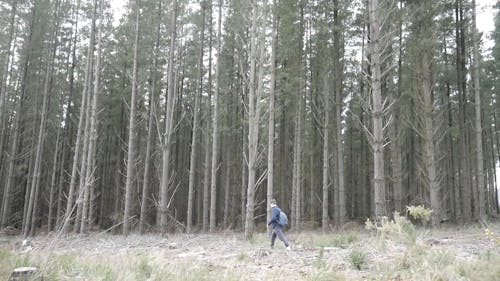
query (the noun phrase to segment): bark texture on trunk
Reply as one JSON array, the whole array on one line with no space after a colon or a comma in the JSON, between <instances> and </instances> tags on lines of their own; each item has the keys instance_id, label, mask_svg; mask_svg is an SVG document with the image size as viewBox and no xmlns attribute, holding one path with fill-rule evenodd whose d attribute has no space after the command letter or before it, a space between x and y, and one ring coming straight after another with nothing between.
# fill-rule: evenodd
<instances>
[{"instance_id":1,"label":"bark texture on trunk","mask_svg":"<svg viewBox=\"0 0 500 281\"><path fill-rule=\"evenodd\" d=\"M387 215L385 192L384 154L384 135L383 116L384 112L381 88L381 56L382 52L381 43L381 25L382 16L380 12L379 0L369 0L369 14L370 38L368 45L370 52L371 81L372 91L372 110L373 136L372 145L374 160L374 203L375 207L374 214L377 219Z\"/></svg>"},{"instance_id":2,"label":"bark texture on trunk","mask_svg":"<svg viewBox=\"0 0 500 281\"><path fill-rule=\"evenodd\" d=\"M175 101L175 97L174 60L177 36L177 8L178 10L177 0L173 0L172 5L172 10L171 25L172 31L169 52L167 78L168 82L167 99L167 104L164 137L162 147L162 170L160 194L160 204L159 209L160 227L163 231L167 225L168 221L169 197L169 189L171 182L170 174L171 142L173 131L173 117Z\"/></svg>"}]
</instances>

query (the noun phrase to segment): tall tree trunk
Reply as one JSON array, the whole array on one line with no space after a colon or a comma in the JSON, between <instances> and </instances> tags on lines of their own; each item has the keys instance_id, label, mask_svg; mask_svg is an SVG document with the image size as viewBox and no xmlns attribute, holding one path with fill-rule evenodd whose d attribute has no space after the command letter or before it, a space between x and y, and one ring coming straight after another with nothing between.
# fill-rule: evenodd
<instances>
[{"instance_id":1,"label":"tall tree trunk","mask_svg":"<svg viewBox=\"0 0 500 281\"><path fill-rule=\"evenodd\" d=\"M361 171L358 174L360 178L359 183L358 193L360 197L359 204L359 213L363 216L369 216L370 214L369 209L371 200L368 200L371 188L370 180L369 163L368 156L366 150L367 146L367 142L361 140L359 160ZM368 34L367 29L369 30L369 26L367 22L363 26L363 34L361 50L361 57L364 58L369 55L369 50L365 47L367 43ZM360 99L368 96L368 88L365 84L366 80L362 75L359 82L360 86ZM362 59L361 64L361 68L362 72L369 73L369 69L368 60ZM360 110L359 117L359 127L365 126L365 113ZM360 137L362 135L360 131Z\"/></svg>"},{"instance_id":2,"label":"tall tree trunk","mask_svg":"<svg viewBox=\"0 0 500 281\"><path fill-rule=\"evenodd\" d=\"M245 123L246 122L241 122L241 146L241 189L241 226L244 227L246 222L246 212L247 194L248 184L247 186L248 174L248 156L247 152L248 148L248 131L247 133L248 128ZM246 95L246 88L244 85L242 88L242 96L245 97ZM242 108L242 120L245 114L245 110Z\"/></svg>"},{"instance_id":3,"label":"tall tree trunk","mask_svg":"<svg viewBox=\"0 0 500 281\"><path fill-rule=\"evenodd\" d=\"M497 158L493 157L493 160L491 160L495 163L493 165L496 172L497 163L500 161L500 138L498 133L495 129L493 132L495 144L491 144L496 148L496 152L492 152ZM498 188L494 188L493 193L494 191L494 210L495 208L497 214L500 213L500 204L498 196L499 196L499 192ZM493 110L493 124L498 124L497 121L496 114L496 110ZM496 182L497 185L494 186L498 186L499 182L497 180ZM496 181L496 176L495 179Z\"/></svg>"},{"instance_id":4,"label":"tall tree trunk","mask_svg":"<svg viewBox=\"0 0 500 281\"><path fill-rule=\"evenodd\" d=\"M173 0L172 5L171 29L172 29L171 39L169 51L167 78L168 82L167 99L167 104L164 139L162 146L162 175L161 180L160 203L159 209L160 225L163 231L166 226L167 227L169 202L168 194L170 181L170 159L171 149L170 144L173 132L173 116L175 100L174 89L175 91L174 68L174 60L177 36L177 0Z\"/></svg>"},{"instance_id":5,"label":"tall tree trunk","mask_svg":"<svg viewBox=\"0 0 500 281\"><path fill-rule=\"evenodd\" d=\"M85 234L87 226L92 220L91 211L92 211L91 202L94 199L92 195L96 184L96 178L95 173L97 169L95 156L97 145L97 123L98 101L100 85L101 48L103 17L103 0L100 0L99 9L100 7L99 18L100 18L97 33L97 51L94 70L94 79L90 119L89 141L89 145L86 169L85 180L81 227L80 231ZM97 1L94 2L97 6Z\"/></svg>"},{"instance_id":6,"label":"tall tree trunk","mask_svg":"<svg viewBox=\"0 0 500 281\"><path fill-rule=\"evenodd\" d=\"M373 133L372 146L374 158L374 199L375 207L374 214L376 218L381 218L387 214L386 206L385 191L384 155L384 139L383 116L384 112L381 88L381 56L383 49L381 45L382 36L380 27L382 16L380 12L379 0L369 0L369 13L370 39L368 43L370 54L371 82L372 89L372 111Z\"/></svg>"},{"instance_id":7,"label":"tall tree trunk","mask_svg":"<svg viewBox=\"0 0 500 281\"><path fill-rule=\"evenodd\" d=\"M303 45L302 41L304 36L304 10L305 2L301 1L300 4L299 42L298 75L299 85L297 93L297 111L294 133L293 165L292 188L293 188L292 197L292 222L291 227L298 231L300 231L302 219L301 216L302 206L301 202L302 198L302 155L302 141L304 101L303 93L305 84L303 80L304 67L303 63Z\"/></svg>"},{"instance_id":8,"label":"tall tree trunk","mask_svg":"<svg viewBox=\"0 0 500 281\"><path fill-rule=\"evenodd\" d=\"M316 79L315 74L318 73L317 68L311 65L308 70L308 76L311 86L308 95L309 100L305 102L309 104L309 109L305 112L310 111L308 134L310 135L309 146L309 153L308 157L309 165L309 172L308 170L309 181L308 200L304 199L304 203L307 207L308 213L308 219L310 223L315 223L316 219L318 206L316 202L318 181L318 171L320 171L318 164L320 159L318 152L321 151L317 149L320 129L318 127L318 119L320 119L318 115L318 100L320 96L320 92L317 85L321 83L321 79ZM307 49L307 56L312 58L314 50L313 44L313 40L308 40ZM308 38L312 38L313 29L312 25L308 25ZM307 200L309 204L305 204Z\"/></svg>"},{"instance_id":9,"label":"tall tree trunk","mask_svg":"<svg viewBox=\"0 0 500 281\"><path fill-rule=\"evenodd\" d=\"M391 158L394 199L394 207L395 211L402 213L404 204L403 199L402 172L402 157L400 125L399 123L400 117L400 102L398 101L402 94L402 66L403 44L402 46L403 34L402 21L400 21L398 27L399 36L398 53L398 61L397 76L398 74L397 91L396 95L392 100L393 108L392 112L393 116L392 122L390 126ZM402 10L402 0L399 0L399 9Z\"/></svg>"},{"instance_id":10,"label":"tall tree trunk","mask_svg":"<svg viewBox=\"0 0 500 281\"><path fill-rule=\"evenodd\" d=\"M130 105L129 122L128 147L127 163L126 186L124 215L123 234L128 235L130 231L130 222L132 203L132 188L134 174L136 142L135 138L136 134L135 124L136 114L136 104L137 88L138 56L139 32L140 10L140 0L136 0L136 11L135 31L134 50L133 68L132 83L132 89ZM168 84L170 88L172 85Z\"/></svg>"},{"instance_id":11,"label":"tall tree trunk","mask_svg":"<svg viewBox=\"0 0 500 281\"><path fill-rule=\"evenodd\" d=\"M17 12L18 0L12 0L11 7L11 13L9 23L9 30L4 59L4 64L2 67L2 74L0 82L0 166L3 166L4 160L4 142L7 137L5 133L7 106L6 107L7 95L7 83L11 74L9 68L13 52L14 46L13 47L15 29L17 25L16 20L15 22ZM4 198L11 196L9 195L5 195L4 191ZM4 227L0 225L0 230ZM0 169L0 173L1 173L3 169ZM0 181L0 185L3 183ZM2 199L4 201L7 199Z\"/></svg>"},{"instance_id":12,"label":"tall tree trunk","mask_svg":"<svg viewBox=\"0 0 500 281\"><path fill-rule=\"evenodd\" d=\"M31 133L31 137L26 137L30 139L26 141L30 145L27 145L27 159L24 164L28 166L27 171L27 177L26 184L24 184L24 204L23 209L22 230L23 235L24 233L25 227L29 225L27 221L28 210L30 202L32 179L33 179L32 174L35 158L36 160L34 153L36 152L35 147L35 142L37 139L36 132L37 130L36 123ZM38 114L38 105L39 107L38 98L38 94L33 102L34 106L34 110L35 114ZM23 120L24 122L19 129L22 135L26 130L25 124L28 120ZM29 75L33 75L29 66L27 72ZM25 81L26 87L29 87L29 81ZM22 149L23 142L21 139L20 143ZM27 96L25 100L29 102L29 98Z\"/></svg>"},{"instance_id":13,"label":"tall tree trunk","mask_svg":"<svg viewBox=\"0 0 500 281\"><path fill-rule=\"evenodd\" d=\"M51 180L49 193L48 216L48 226L47 228L49 232L53 229L53 207L55 198L54 197L56 182L57 174L58 160L60 155L59 151L60 145L59 146L60 140L61 128L60 124L61 122L59 120L56 122L57 126L56 140L55 145L56 145L54 153L53 161L53 165L51 175ZM62 109L62 105L60 108Z\"/></svg>"},{"instance_id":14,"label":"tall tree trunk","mask_svg":"<svg viewBox=\"0 0 500 281\"><path fill-rule=\"evenodd\" d=\"M118 225L124 221L120 219L119 213L120 215L122 211L123 199L122 201L119 195L123 193L122 176L124 172L123 170L124 154L124 149L120 145L125 138L126 134L125 111L125 105L124 103L121 104L120 121L120 136L116 138L114 148L115 146L118 150L115 160L115 170L113 183L114 187L114 191L113 194L115 198L114 200L113 213L115 217L113 223L116 225ZM117 234L119 229L116 227L113 233ZM126 73L126 65L122 73ZM124 80L127 77L122 76ZM124 86L125 81L122 81L122 82Z\"/></svg>"},{"instance_id":15,"label":"tall tree trunk","mask_svg":"<svg viewBox=\"0 0 500 281\"><path fill-rule=\"evenodd\" d=\"M468 177L469 173L467 164L468 160L467 138L466 115L466 99L464 75L464 70L463 65L464 57L463 35L462 0L455 0L456 29L456 51L457 83L459 102L459 127L460 135L459 139L460 159L460 185L462 198L462 213L463 217L459 218L460 221L470 222L472 215L472 209L471 202L472 200L471 187L468 183L469 181Z\"/></svg>"},{"instance_id":16,"label":"tall tree trunk","mask_svg":"<svg viewBox=\"0 0 500 281\"><path fill-rule=\"evenodd\" d=\"M26 85L28 76L28 72L33 49L33 32L35 21L36 1L31 8L30 24L27 38L25 59L23 61L23 65L21 81L20 94L17 100L15 111L15 118L12 130L12 134L9 163L7 175L7 181L5 185L4 192L8 196L4 196L4 202L2 212L1 228L5 227L10 217L10 195L12 186L15 181L15 175L14 168L17 156L18 148L20 141L21 119L23 114L25 98L27 89Z\"/></svg>"},{"instance_id":17,"label":"tall tree trunk","mask_svg":"<svg viewBox=\"0 0 500 281\"><path fill-rule=\"evenodd\" d=\"M204 129L208 130L206 132L204 145L205 145L204 173L203 188L203 210L202 231L207 232L209 228L209 212L210 194L209 190L210 184L210 157L211 153L210 146L211 143L209 130L210 126ZM206 116L205 120L209 120L211 110L208 108L208 119ZM211 95L209 95L208 100L211 101ZM211 108L210 104L208 107Z\"/></svg>"},{"instance_id":18,"label":"tall tree trunk","mask_svg":"<svg viewBox=\"0 0 500 281\"><path fill-rule=\"evenodd\" d=\"M261 107L260 102L262 93L263 75L263 65L259 65L259 70L258 77L255 77L258 58L263 62L265 54L263 32L258 33L259 26L258 17L259 10L256 1L252 1L251 33L250 36L251 41L250 52L250 64L248 105L248 122L249 126L248 133L248 176L247 197L245 227L245 238L249 239L253 236L254 228L255 197L255 193L258 183L256 180L258 164L258 142L259 134L260 112ZM263 18L266 19L267 15L265 12Z\"/></svg>"},{"instance_id":19,"label":"tall tree trunk","mask_svg":"<svg viewBox=\"0 0 500 281\"><path fill-rule=\"evenodd\" d=\"M35 159L30 190L29 203L25 223L23 236L26 237L30 234L34 235L35 228L38 198L41 169L41 163L46 132L47 117L48 113L50 95L52 91L52 82L53 78L54 62L58 44L59 12L59 1L56 1L54 9L54 23L53 30L51 30L51 44L48 53L48 57L45 76L43 95L42 110L40 118L40 123L35 155Z\"/></svg>"},{"instance_id":20,"label":"tall tree trunk","mask_svg":"<svg viewBox=\"0 0 500 281\"><path fill-rule=\"evenodd\" d=\"M82 137L84 127L86 107L87 107L87 97L89 90L89 84L91 72L93 52L95 36L93 36L93 28L91 28L91 34L87 54L83 87L82 94L77 134L73 159L71 176L65 215L65 219L63 227L64 232L70 232L70 224L75 206L75 198L77 192L76 188L76 184L78 169L78 165L80 162L80 151L82 148ZM93 16L92 25L93 27L95 23L95 16ZM77 11L80 9L78 4Z\"/></svg>"},{"instance_id":21,"label":"tall tree trunk","mask_svg":"<svg viewBox=\"0 0 500 281\"><path fill-rule=\"evenodd\" d=\"M225 170L224 193L224 198L223 221L223 228L227 230L229 218L230 215L229 210L230 191L231 187L231 168L232 162L230 158L231 155L233 155L232 151L232 147L230 143L229 133L228 135L227 133L226 140L226 144L228 149L228 153L225 153L225 163L226 165Z\"/></svg>"},{"instance_id":22,"label":"tall tree trunk","mask_svg":"<svg viewBox=\"0 0 500 281\"><path fill-rule=\"evenodd\" d=\"M274 142L275 132L274 134L275 126L275 91L276 69L275 71L276 61L277 25L276 4L276 0L273 0L273 20L271 36L272 36L271 43L271 68L270 70L271 74L269 100L269 105L268 112L269 116L268 129L268 144L267 179L267 211L266 222L269 222L271 219L271 211L270 202L273 198L274 186Z\"/></svg>"},{"instance_id":23,"label":"tall tree trunk","mask_svg":"<svg viewBox=\"0 0 500 281\"><path fill-rule=\"evenodd\" d=\"M202 231L207 232L209 228L209 212L210 194L209 190L210 186L211 158L211 142L210 133L211 131L210 126L211 122L206 121L205 133L206 131L204 144L205 146L204 171L203 188L203 212ZM209 48L208 79L207 84L208 92L208 97L207 114L204 119L207 120L211 120L211 114L212 109L211 105L212 101L212 58L213 36L213 30L212 1L208 0L207 6L209 10L209 20L208 18L209 26Z\"/></svg>"},{"instance_id":24,"label":"tall tree trunk","mask_svg":"<svg viewBox=\"0 0 500 281\"><path fill-rule=\"evenodd\" d=\"M162 0L158 0L158 20L155 45L153 52L153 65L151 71L151 85L149 103L148 131L147 135L146 154L144 162L145 162L141 202L141 206L139 224L139 231L142 235L145 231L145 225L147 216L149 187L150 183L149 180L151 167L151 153L153 142L154 125L156 101L157 74L160 39L160 35L162 14Z\"/></svg>"},{"instance_id":25,"label":"tall tree trunk","mask_svg":"<svg viewBox=\"0 0 500 281\"><path fill-rule=\"evenodd\" d=\"M7 50L6 52L2 75L0 83L0 165L3 165L4 161L3 154L4 140L6 137L5 130L6 116L7 84L9 76L9 66L12 55L12 46L15 28L17 24L15 22L17 7L17 0L12 1L11 10L11 15L9 25L9 32L7 44ZM10 191L12 180L10 180L12 173L10 169L11 165L13 169L14 159L17 149L17 141L18 135L16 128L19 126L14 124L14 135L12 139L12 146L16 151L11 151L9 163L9 173L7 176L3 192L0 224L0 229L6 228L7 221L10 215L10 205L11 191ZM19 119L19 111L16 111L16 119L15 124L18 124L17 120ZM0 173L3 171L0 168ZM20 105L20 99L18 103ZM1 180L0 184L2 184Z\"/></svg>"},{"instance_id":26,"label":"tall tree trunk","mask_svg":"<svg viewBox=\"0 0 500 281\"><path fill-rule=\"evenodd\" d=\"M61 158L59 165L58 181L57 188L57 198L56 217L56 221L55 226L57 231L59 231L61 226L61 221L62 217L61 215L62 211L63 197L63 188L65 185L65 177L64 177L66 173L65 167L67 143L65 142L66 136L63 136L63 140L61 144L62 147ZM64 120L68 120L66 117ZM65 132L62 134L66 135Z\"/></svg>"},{"instance_id":27,"label":"tall tree trunk","mask_svg":"<svg viewBox=\"0 0 500 281\"><path fill-rule=\"evenodd\" d=\"M482 135L481 112L480 85L479 75L480 62L476 23L476 1L472 0L472 33L473 55L472 67L473 69L473 76L475 111L475 127L476 131L475 133L476 147L477 183L479 199L478 206L476 206L476 213L478 211L479 219L483 220L486 216L486 197L485 195L486 191L483 167L484 166L483 159Z\"/></svg>"},{"instance_id":28,"label":"tall tree trunk","mask_svg":"<svg viewBox=\"0 0 500 281\"><path fill-rule=\"evenodd\" d=\"M342 129L343 81L343 44L342 35L343 25L339 16L339 0L335 0L334 20L335 25L334 30L334 59L333 59L335 74L335 106L336 110L335 115L336 122L337 156L338 197L338 209L336 210L337 218L337 222L339 226L343 225L346 219L346 200L345 185L344 162L344 150L342 138L342 134L343 128Z\"/></svg>"},{"instance_id":29,"label":"tall tree trunk","mask_svg":"<svg viewBox=\"0 0 500 281\"><path fill-rule=\"evenodd\" d=\"M451 132L453 128L453 114L451 96L451 87L449 79L446 80L446 103L447 125L446 143L447 149L447 155L449 158L447 167L449 166L447 174L448 180L450 184L447 188L450 195L450 199L449 199L451 211L451 214L455 220L456 219L461 217L460 199L460 191L459 186L457 187L455 173L455 158L454 154L455 152L453 138ZM444 49L445 69L446 73L449 73L449 65L446 44L446 37L443 41Z\"/></svg>"},{"instance_id":30,"label":"tall tree trunk","mask_svg":"<svg viewBox=\"0 0 500 281\"><path fill-rule=\"evenodd\" d=\"M197 147L197 140L199 128L200 118L200 99L202 92L203 86L203 76L202 78L203 68L204 40L205 34L205 13L207 4L204 0L201 4L202 21L202 25L200 33L200 48L198 56L198 64L196 85L195 102L192 135L190 158L189 180L188 193L187 225L186 232L190 233L192 228L193 212L193 205L194 191L196 167Z\"/></svg>"},{"instance_id":31,"label":"tall tree trunk","mask_svg":"<svg viewBox=\"0 0 500 281\"><path fill-rule=\"evenodd\" d=\"M424 104L424 129L423 133L424 149L424 164L426 168L426 174L430 192L430 200L432 212L431 220L431 224L435 227L439 226L441 215L441 207L440 184L437 172L437 164L436 157L435 140L434 136L435 128L433 124L433 117L434 113L432 95L433 80L432 77L431 62L432 56L428 56L428 54L424 53L421 59L422 65L422 72L423 79L421 87L422 87L422 91Z\"/></svg>"},{"instance_id":32,"label":"tall tree trunk","mask_svg":"<svg viewBox=\"0 0 500 281\"><path fill-rule=\"evenodd\" d=\"M94 71L94 56L95 34L97 11L97 0L94 0L92 7L92 23L91 25L92 49L90 53L90 71L87 83L88 92L85 96L86 100L85 115L85 122L83 134L83 147L80 165L79 192L78 190L76 205L76 214L74 226L74 232L79 234L81 226L81 222L83 214L83 208L86 191L86 180L87 170L89 169L88 164L90 137L91 114L92 92L91 86L92 86L91 78Z\"/></svg>"},{"instance_id":33,"label":"tall tree trunk","mask_svg":"<svg viewBox=\"0 0 500 281\"><path fill-rule=\"evenodd\" d=\"M329 190L330 186L329 173L329 157L330 159L329 144L330 139L329 136L329 131L330 113L329 115L330 99L329 78L327 73L325 70L323 79L324 85L323 90L324 100L323 141L323 167L322 190L322 231L325 232L328 230L329 216L328 210L329 202Z\"/></svg>"},{"instance_id":34,"label":"tall tree trunk","mask_svg":"<svg viewBox=\"0 0 500 281\"><path fill-rule=\"evenodd\" d=\"M488 167L487 168L489 172L487 178L487 186L489 187L486 191L487 214L491 214L497 211L496 208L496 196L497 189L495 188L497 185L496 177L497 177L496 167L496 163L494 143L495 138L492 126L489 126L485 140L489 140L486 145L486 149L489 150L484 154L486 155L490 154L490 157L486 161Z\"/></svg>"},{"instance_id":35,"label":"tall tree trunk","mask_svg":"<svg viewBox=\"0 0 500 281\"><path fill-rule=\"evenodd\" d=\"M65 169L65 162L66 160L70 161L70 153L66 153L69 147L71 142L73 127L72 122L67 122L72 119L74 106L72 104L73 95L75 90L74 79L75 81L75 72L77 61L76 51L77 47L79 5L72 7L72 16L74 16L74 20L72 21L70 47L68 53L68 62L71 56L71 63L68 75L69 83L69 97L66 102L67 113L64 117L65 128L64 129L63 146L61 166L59 174L58 194L57 213L57 219L56 224L58 228L58 231L63 229L65 218L62 214L63 202L63 187L66 186L65 181L66 170Z\"/></svg>"},{"instance_id":36,"label":"tall tree trunk","mask_svg":"<svg viewBox=\"0 0 500 281\"><path fill-rule=\"evenodd\" d=\"M214 233L216 225L216 200L217 180L217 176L219 151L219 130L218 126L219 110L219 78L220 66L222 59L221 51L222 35L221 29L222 15L222 0L219 0L218 30L217 41L217 61L215 75L215 81L214 106L214 110L212 122L212 156L211 167L210 206L210 226L209 231Z\"/></svg>"}]
</instances>

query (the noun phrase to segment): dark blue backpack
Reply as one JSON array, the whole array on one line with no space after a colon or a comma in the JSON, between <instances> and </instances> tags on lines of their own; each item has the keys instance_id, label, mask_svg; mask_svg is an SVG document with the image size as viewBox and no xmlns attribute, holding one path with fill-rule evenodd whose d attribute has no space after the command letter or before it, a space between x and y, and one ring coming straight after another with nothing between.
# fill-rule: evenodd
<instances>
[{"instance_id":1,"label":"dark blue backpack","mask_svg":"<svg viewBox=\"0 0 500 281\"><path fill-rule=\"evenodd\" d=\"M279 217L279 222L278 220L279 225L283 227L283 226L287 226L288 224L288 220L287 216L284 212L280 210Z\"/></svg>"}]
</instances>

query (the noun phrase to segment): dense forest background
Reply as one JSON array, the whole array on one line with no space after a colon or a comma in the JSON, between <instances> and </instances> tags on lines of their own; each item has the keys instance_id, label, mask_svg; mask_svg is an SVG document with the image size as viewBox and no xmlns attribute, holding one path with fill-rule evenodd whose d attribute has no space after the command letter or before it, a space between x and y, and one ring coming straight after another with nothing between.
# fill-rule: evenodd
<instances>
[{"instance_id":1,"label":"dense forest background","mask_svg":"<svg viewBox=\"0 0 500 281\"><path fill-rule=\"evenodd\" d=\"M476 28L476 4L474 0L377 0L357 1L335 0L204 0L130 0L119 22L114 16L108 0L3 0L0 5L0 228L13 227L30 236L39 231L87 232L92 229L111 230L117 233L157 231L216 231L222 229L242 229L249 238L269 216L267 201L276 197L281 208L288 213L292 229L339 226L350 220L385 217L410 205L422 205L433 210L431 224L437 226L443 221L467 223L500 213L495 168L500 160L500 104L497 100L500 78L500 2L496 1L495 32L483 35ZM484 41L493 41L492 49L485 49Z\"/></svg>"}]
</instances>

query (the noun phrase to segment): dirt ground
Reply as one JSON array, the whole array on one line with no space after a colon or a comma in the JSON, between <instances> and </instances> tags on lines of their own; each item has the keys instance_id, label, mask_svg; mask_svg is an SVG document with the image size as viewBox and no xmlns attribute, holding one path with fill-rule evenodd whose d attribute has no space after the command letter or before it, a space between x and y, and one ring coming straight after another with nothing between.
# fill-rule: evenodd
<instances>
[{"instance_id":1,"label":"dirt ground","mask_svg":"<svg viewBox=\"0 0 500 281\"><path fill-rule=\"evenodd\" d=\"M14 266L38 266L53 280L453 280L432 277L443 275L440 264L460 276L464 276L463 280L476 280L473 272L468 275L468 264L476 264L487 255L498 253L500 247L485 234L486 227L498 235L500 231L500 222L484 226L470 226L466 227L450 226L437 230L417 229L417 244L409 246L396 234L386 238L361 228L345 231L332 231L324 234L318 231L309 231L298 233L289 231L285 232L292 245L292 251L287 251L278 239L274 249L270 249L268 234L258 233L249 242L244 239L243 233L227 232L212 234L181 234L164 236L155 234L126 236L106 234L72 235L68 236L42 235L32 238L23 246L21 237L0 236L0 250L8 251L14 256L25 256L24 261L35 264L23 264L17 259ZM485 277L500 280L500 269L495 266L493 277ZM419 270L438 274L419 278ZM422 257L417 260L413 255ZM94 271L96 267L102 269Z\"/></svg>"}]
</instances>

